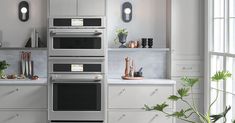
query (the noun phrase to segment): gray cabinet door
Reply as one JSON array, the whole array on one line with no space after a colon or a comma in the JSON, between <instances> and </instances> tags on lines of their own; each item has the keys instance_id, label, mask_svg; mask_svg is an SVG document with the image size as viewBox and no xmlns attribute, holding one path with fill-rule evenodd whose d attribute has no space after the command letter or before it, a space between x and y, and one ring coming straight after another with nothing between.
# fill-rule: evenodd
<instances>
[{"instance_id":1,"label":"gray cabinet door","mask_svg":"<svg viewBox=\"0 0 235 123\"><path fill-rule=\"evenodd\" d=\"M105 7L106 9L105 3L106 5L105 0L78 0L78 15L81 16L104 16L105 14Z\"/></svg>"},{"instance_id":2,"label":"gray cabinet door","mask_svg":"<svg viewBox=\"0 0 235 123\"><path fill-rule=\"evenodd\" d=\"M67 16L76 16L77 14L77 0L50 0L49 7L50 17L54 17Z\"/></svg>"}]
</instances>

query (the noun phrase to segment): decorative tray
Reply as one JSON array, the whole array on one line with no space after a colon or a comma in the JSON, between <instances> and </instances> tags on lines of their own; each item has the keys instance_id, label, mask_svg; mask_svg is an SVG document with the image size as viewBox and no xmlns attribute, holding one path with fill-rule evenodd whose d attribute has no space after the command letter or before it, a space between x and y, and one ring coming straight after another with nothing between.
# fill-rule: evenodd
<instances>
[{"instance_id":1,"label":"decorative tray","mask_svg":"<svg viewBox=\"0 0 235 123\"><path fill-rule=\"evenodd\" d=\"M127 80L143 80L145 78L143 77L128 77L122 76L122 79Z\"/></svg>"}]
</instances>

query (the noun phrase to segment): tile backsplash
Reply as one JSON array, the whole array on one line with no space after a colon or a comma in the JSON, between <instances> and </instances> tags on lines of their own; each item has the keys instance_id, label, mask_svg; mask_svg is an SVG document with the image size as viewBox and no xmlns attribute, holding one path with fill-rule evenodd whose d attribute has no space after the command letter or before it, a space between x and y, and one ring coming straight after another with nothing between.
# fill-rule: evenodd
<instances>
[{"instance_id":1,"label":"tile backsplash","mask_svg":"<svg viewBox=\"0 0 235 123\"><path fill-rule=\"evenodd\" d=\"M143 68L143 76L146 78L153 79L151 78L158 79L163 79L167 78L167 57L168 53L166 52L151 52L147 51L127 52L129 51L125 52L124 51L120 52L109 52L108 55L108 77L111 78L120 78L123 74L124 76L125 64L125 57L129 57L134 60L134 62L135 70L139 70L142 66Z\"/></svg>"},{"instance_id":2,"label":"tile backsplash","mask_svg":"<svg viewBox=\"0 0 235 123\"><path fill-rule=\"evenodd\" d=\"M10 63L10 66L5 71L6 74L19 74L20 68L20 55L21 51L19 50L0 50L0 61L5 60L6 60L9 65ZM40 77L47 77L47 51L43 50L31 50L32 59L34 62L34 74L39 76ZM23 50L26 51L30 51L28 50Z\"/></svg>"}]
</instances>

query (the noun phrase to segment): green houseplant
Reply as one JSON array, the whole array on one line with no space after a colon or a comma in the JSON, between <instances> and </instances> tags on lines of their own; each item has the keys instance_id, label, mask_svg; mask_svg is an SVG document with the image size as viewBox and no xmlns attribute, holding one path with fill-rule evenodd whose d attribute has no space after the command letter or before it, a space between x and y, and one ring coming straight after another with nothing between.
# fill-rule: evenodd
<instances>
[{"instance_id":1,"label":"green houseplant","mask_svg":"<svg viewBox=\"0 0 235 123\"><path fill-rule=\"evenodd\" d=\"M117 42L117 40L122 44L118 47L121 48L126 48L126 46L124 45L126 42L127 34L128 36L128 31L126 29L122 28L121 29L117 29L116 32L117 38L116 36L115 42Z\"/></svg>"},{"instance_id":2,"label":"green houseplant","mask_svg":"<svg viewBox=\"0 0 235 123\"><path fill-rule=\"evenodd\" d=\"M226 115L227 113L231 108L230 106L225 108L224 111L218 114L212 115L211 112L211 107L214 105L218 98L219 92L219 91L220 90L216 89L216 96L215 98L209 106L208 111L204 114L198 111L198 110L195 105L195 101L193 95L191 95L192 99L192 103L189 103L186 99L185 101L185 97L188 97L190 92L194 86L195 84L199 82L199 79L195 78L190 78L186 77L182 78L182 79L184 87L177 90L177 95L170 95L168 98L169 100L177 102L177 101L181 101L187 105L188 107L179 111L178 111L171 113L166 112L165 110L168 106L169 105L165 102L161 104L158 104L154 106L150 107L147 105L144 106L144 109L148 111L153 110L159 111L165 114L169 117L174 117L187 122L192 123L196 123L196 121L193 121L189 118L194 115L200 119L200 123L216 123L218 120L223 119L223 123L227 123ZM211 78L213 82L217 82L216 83L218 89L219 81L220 82L227 79L227 78L231 77L231 73L230 73L226 71L218 71ZM235 121L231 122L234 123L235 123Z\"/></svg>"},{"instance_id":3,"label":"green houseplant","mask_svg":"<svg viewBox=\"0 0 235 123\"><path fill-rule=\"evenodd\" d=\"M7 69L8 66L11 66L4 60L2 61L0 61L0 78L4 78L5 73L4 70Z\"/></svg>"}]
</instances>

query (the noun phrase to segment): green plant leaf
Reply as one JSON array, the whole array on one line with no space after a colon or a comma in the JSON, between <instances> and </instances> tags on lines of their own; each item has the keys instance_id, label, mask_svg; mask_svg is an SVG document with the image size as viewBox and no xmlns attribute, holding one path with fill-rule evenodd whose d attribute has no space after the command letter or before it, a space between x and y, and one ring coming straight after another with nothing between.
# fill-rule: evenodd
<instances>
[{"instance_id":1,"label":"green plant leaf","mask_svg":"<svg viewBox=\"0 0 235 123\"><path fill-rule=\"evenodd\" d=\"M166 102L165 102L161 104L157 104L157 105L153 107L153 109L158 111L162 111L167 107L170 105L166 104Z\"/></svg>"},{"instance_id":2,"label":"green plant leaf","mask_svg":"<svg viewBox=\"0 0 235 123\"><path fill-rule=\"evenodd\" d=\"M177 91L181 98L189 95L188 91L189 93L189 88L182 88Z\"/></svg>"},{"instance_id":3,"label":"green plant leaf","mask_svg":"<svg viewBox=\"0 0 235 123\"><path fill-rule=\"evenodd\" d=\"M144 110L149 111L151 111L153 109L151 108L147 105L145 103L144 108Z\"/></svg>"},{"instance_id":4,"label":"green plant leaf","mask_svg":"<svg viewBox=\"0 0 235 123\"><path fill-rule=\"evenodd\" d=\"M182 117L186 117L185 112L182 108L181 111L177 111L167 116L171 116L179 118Z\"/></svg>"},{"instance_id":5,"label":"green plant leaf","mask_svg":"<svg viewBox=\"0 0 235 123\"><path fill-rule=\"evenodd\" d=\"M187 87L193 87L197 82L198 84L199 80L198 78L193 78L183 77L182 79L181 77L182 83L183 85Z\"/></svg>"},{"instance_id":6,"label":"green plant leaf","mask_svg":"<svg viewBox=\"0 0 235 123\"><path fill-rule=\"evenodd\" d=\"M9 66L11 65L9 64L4 60L2 61L0 61L0 70L4 70L7 69L8 65Z\"/></svg>"},{"instance_id":7,"label":"green plant leaf","mask_svg":"<svg viewBox=\"0 0 235 123\"><path fill-rule=\"evenodd\" d=\"M176 101L181 98L175 95L170 95L172 96L168 97L169 100Z\"/></svg>"},{"instance_id":8,"label":"green plant leaf","mask_svg":"<svg viewBox=\"0 0 235 123\"><path fill-rule=\"evenodd\" d=\"M226 79L231 77L232 75L230 72L226 71L219 71L215 73L213 77L212 75L212 81L214 81L218 82L222 80L226 80Z\"/></svg>"},{"instance_id":9,"label":"green plant leaf","mask_svg":"<svg viewBox=\"0 0 235 123\"><path fill-rule=\"evenodd\" d=\"M227 105L225 109L222 113L216 115L212 115L210 116L212 121L215 122L222 118L225 118L228 112L231 108L231 106L227 107Z\"/></svg>"}]
</instances>

